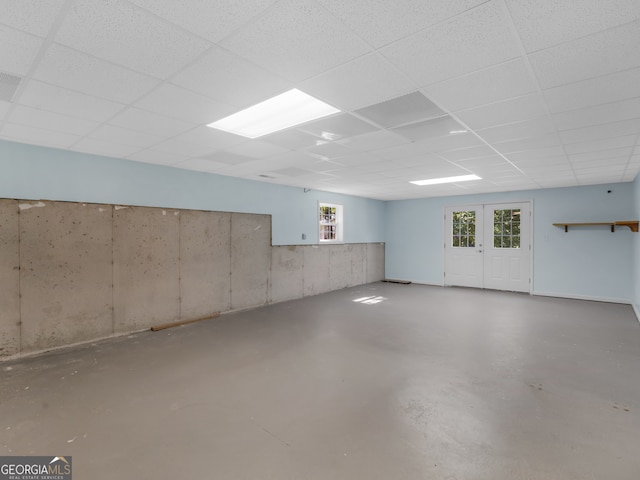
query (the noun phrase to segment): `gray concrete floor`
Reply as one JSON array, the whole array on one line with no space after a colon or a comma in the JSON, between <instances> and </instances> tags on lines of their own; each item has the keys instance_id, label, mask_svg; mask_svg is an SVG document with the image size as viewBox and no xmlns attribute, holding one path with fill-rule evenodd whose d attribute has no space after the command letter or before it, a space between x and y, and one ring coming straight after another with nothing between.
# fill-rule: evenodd
<instances>
[{"instance_id":1,"label":"gray concrete floor","mask_svg":"<svg viewBox=\"0 0 640 480\"><path fill-rule=\"evenodd\" d=\"M0 364L0 455L73 455L74 479L350 479L506 479L630 479L640 479L640 327L630 306L464 289L378 283L220 317L213 320L161 332L148 332ZM377 304L358 303L353 300L373 296L385 298Z\"/></svg>"}]
</instances>

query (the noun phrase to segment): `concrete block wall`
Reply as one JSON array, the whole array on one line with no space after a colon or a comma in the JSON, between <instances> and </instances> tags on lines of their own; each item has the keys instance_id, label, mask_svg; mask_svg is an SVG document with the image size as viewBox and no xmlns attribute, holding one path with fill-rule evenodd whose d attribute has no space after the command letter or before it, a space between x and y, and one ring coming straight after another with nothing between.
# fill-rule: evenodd
<instances>
[{"instance_id":1,"label":"concrete block wall","mask_svg":"<svg viewBox=\"0 0 640 480\"><path fill-rule=\"evenodd\" d=\"M0 359L27 354L147 329L157 324L205 317L215 313L260 306L381 280L384 276L384 243L363 244L283 246L271 246L271 216L266 215L45 201L0 199Z\"/></svg>"}]
</instances>

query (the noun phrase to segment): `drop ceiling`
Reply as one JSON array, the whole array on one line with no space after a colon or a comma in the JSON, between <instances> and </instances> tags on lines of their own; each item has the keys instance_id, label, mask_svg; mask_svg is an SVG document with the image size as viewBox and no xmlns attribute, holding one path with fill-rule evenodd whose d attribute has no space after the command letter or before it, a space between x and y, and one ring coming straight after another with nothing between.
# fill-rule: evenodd
<instances>
[{"instance_id":1,"label":"drop ceiling","mask_svg":"<svg viewBox=\"0 0 640 480\"><path fill-rule=\"evenodd\" d=\"M640 6L639 0L564 0L560 2L524 0L405 0L401 1L351 0L0 0L0 139L273 183L387 200L633 181L640 169ZM295 87L339 109L341 113L253 140L207 128L207 124ZM408 181L473 174L483 179L464 183L419 187Z\"/></svg>"}]
</instances>

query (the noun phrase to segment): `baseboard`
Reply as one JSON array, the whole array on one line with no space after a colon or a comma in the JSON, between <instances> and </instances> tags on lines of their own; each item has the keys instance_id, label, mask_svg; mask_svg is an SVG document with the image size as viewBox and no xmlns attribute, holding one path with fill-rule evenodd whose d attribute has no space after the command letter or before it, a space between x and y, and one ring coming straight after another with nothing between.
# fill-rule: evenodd
<instances>
[{"instance_id":1,"label":"baseboard","mask_svg":"<svg viewBox=\"0 0 640 480\"><path fill-rule=\"evenodd\" d=\"M631 301L627 299L607 297L602 297L585 295L565 294L546 292L533 291L531 295L538 296L553 297L560 298L581 300L603 302L608 303L627 304L632 305Z\"/></svg>"}]
</instances>

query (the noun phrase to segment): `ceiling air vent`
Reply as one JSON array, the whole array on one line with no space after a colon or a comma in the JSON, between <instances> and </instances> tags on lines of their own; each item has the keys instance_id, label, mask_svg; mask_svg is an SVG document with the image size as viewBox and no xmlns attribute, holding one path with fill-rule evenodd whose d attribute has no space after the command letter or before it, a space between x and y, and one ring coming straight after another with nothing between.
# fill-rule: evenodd
<instances>
[{"instance_id":1,"label":"ceiling air vent","mask_svg":"<svg viewBox=\"0 0 640 480\"><path fill-rule=\"evenodd\" d=\"M23 78L3 72L0 72L0 101L11 102Z\"/></svg>"}]
</instances>

